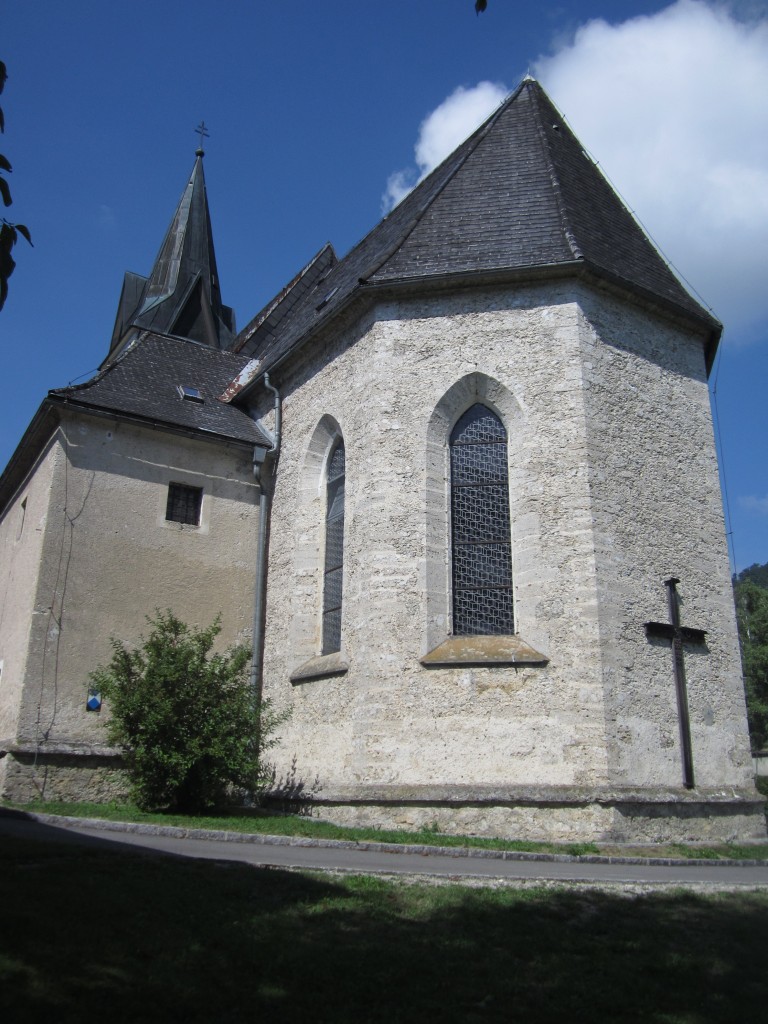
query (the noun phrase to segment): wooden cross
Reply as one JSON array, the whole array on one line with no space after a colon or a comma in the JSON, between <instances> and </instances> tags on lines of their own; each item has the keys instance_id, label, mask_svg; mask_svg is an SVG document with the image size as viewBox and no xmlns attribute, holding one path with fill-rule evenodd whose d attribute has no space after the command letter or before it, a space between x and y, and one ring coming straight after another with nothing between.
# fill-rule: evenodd
<instances>
[{"instance_id":1,"label":"wooden cross","mask_svg":"<svg viewBox=\"0 0 768 1024\"><path fill-rule=\"evenodd\" d=\"M673 577L665 581L667 591L670 623L646 622L645 627L647 638L658 637L671 640L676 688L680 737L683 765L683 783L686 788L694 788L694 776L689 714L683 652L683 643L701 645L705 643L706 631L680 625L680 600L676 587L680 580Z\"/></svg>"},{"instance_id":2,"label":"wooden cross","mask_svg":"<svg viewBox=\"0 0 768 1024\"><path fill-rule=\"evenodd\" d=\"M204 155L203 144L204 138L210 137L203 120L194 131L200 135L200 141L198 150L196 151L196 155Z\"/></svg>"}]
</instances>

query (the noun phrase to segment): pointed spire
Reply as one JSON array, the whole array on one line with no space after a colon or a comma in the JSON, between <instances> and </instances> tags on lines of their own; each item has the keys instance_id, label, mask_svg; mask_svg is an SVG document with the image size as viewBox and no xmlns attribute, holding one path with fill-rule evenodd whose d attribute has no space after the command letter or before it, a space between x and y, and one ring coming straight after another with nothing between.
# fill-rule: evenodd
<instances>
[{"instance_id":1,"label":"pointed spire","mask_svg":"<svg viewBox=\"0 0 768 1024\"><path fill-rule=\"evenodd\" d=\"M218 348L229 348L234 334L234 312L222 303L204 178L202 140L203 134L192 171L148 278L127 273L111 343L110 356L121 350L137 331L142 329L179 336ZM202 123L197 131L206 132Z\"/></svg>"}]
</instances>

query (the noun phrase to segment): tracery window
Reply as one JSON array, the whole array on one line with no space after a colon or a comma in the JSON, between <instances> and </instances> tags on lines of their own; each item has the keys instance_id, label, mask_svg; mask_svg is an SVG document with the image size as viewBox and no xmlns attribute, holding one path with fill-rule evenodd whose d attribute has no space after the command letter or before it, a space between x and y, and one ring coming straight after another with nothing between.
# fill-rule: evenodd
<instances>
[{"instance_id":1,"label":"tracery window","mask_svg":"<svg viewBox=\"0 0 768 1024\"><path fill-rule=\"evenodd\" d=\"M322 655L339 651L341 643L341 621L342 599L344 513L345 469L345 453L343 441L339 440L333 448L328 462L327 479L327 489L325 551L323 603L323 632Z\"/></svg>"},{"instance_id":2,"label":"tracery window","mask_svg":"<svg viewBox=\"0 0 768 1024\"><path fill-rule=\"evenodd\" d=\"M507 435L502 422L489 408L479 403L472 406L457 422L450 436L451 476L451 513L453 612L453 635L510 635L514 633L510 520L507 457Z\"/></svg>"}]
</instances>

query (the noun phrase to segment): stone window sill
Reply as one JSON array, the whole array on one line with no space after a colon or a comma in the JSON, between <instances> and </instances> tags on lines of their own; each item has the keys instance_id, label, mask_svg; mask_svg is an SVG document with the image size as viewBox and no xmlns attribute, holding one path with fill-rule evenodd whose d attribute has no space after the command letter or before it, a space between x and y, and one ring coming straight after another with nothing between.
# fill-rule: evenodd
<instances>
[{"instance_id":1,"label":"stone window sill","mask_svg":"<svg viewBox=\"0 0 768 1024\"><path fill-rule=\"evenodd\" d=\"M348 664L344 661L340 652L333 653L314 657L297 668L290 676L291 683L295 685L319 679L346 674L348 670Z\"/></svg>"},{"instance_id":2,"label":"stone window sill","mask_svg":"<svg viewBox=\"0 0 768 1024\"><path fill-rule=\"evenodd\" d=\"M546 665L549 659L516 636L454 636L448 638L419 660L426 667L447 667L461 665L483 666L488 665Z\"/></svg>"}]
</instances>

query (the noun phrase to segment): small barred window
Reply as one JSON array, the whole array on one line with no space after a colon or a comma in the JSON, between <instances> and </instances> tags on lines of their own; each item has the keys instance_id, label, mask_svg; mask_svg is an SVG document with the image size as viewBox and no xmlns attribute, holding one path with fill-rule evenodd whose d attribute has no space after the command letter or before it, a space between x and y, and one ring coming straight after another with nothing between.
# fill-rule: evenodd
<instances>
[{"instance_id":1,"label":"small barred window","mask_svg":"<svg viewBox=\"0 0 768 1024\"><path fill-rule=\"evenodd\" d=\"M481 404L475 404L459 419L450 437L451 471L451 515L453 606L453 635L511 635L514 631L512 587L511 539L507 461L507 436L503 424L493 412Z\"/></svg>"},{"instance_id":2,"label":"small barred window","mask_svg":"<svg viewBox=\"0 0 768 1024\"><path fill-rule=\"evenodd\" d=\"M165 520L178 523L197 526L200 524L203 489L176 483L169 483L168 495Z\"/></svg>"},{"instance_id":3,"label":"small barred window","mask_svg":"<svg viewBox=\"0 0 768 1024\"><path fill-rule=\"evenodd\" d=\"M339 652L341 644L341 622L342 600L344 511L345 471L345 452L343 442L338 441L329 458L327 477L327 498L323 608L323 632L322 655Z\"/></svg>"}]
</instances>

